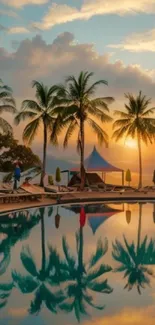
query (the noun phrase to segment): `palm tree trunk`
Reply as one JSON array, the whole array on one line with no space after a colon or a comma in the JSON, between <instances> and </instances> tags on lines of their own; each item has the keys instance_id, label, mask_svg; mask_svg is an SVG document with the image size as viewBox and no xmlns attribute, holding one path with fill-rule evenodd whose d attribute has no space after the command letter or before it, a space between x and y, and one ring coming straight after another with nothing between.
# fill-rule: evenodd
<instances>
[{"instance_id":1,"label":"palm tree trunk","mask_svg":"<svg viewBox=\"0 0 155 325\"><path fill-rule=\"evenodd\" d=\"M41 242L42 258L42 262L41 271L43 275L45 273L46 263L46 258L45 243L45 229L44 220L44 216L41 216Z\"/></svg>"},{"instance_id":2,"label":"palm tree trunk","mask_svg":"<svg viewBox=\"0 0 155 325\"><path fill-rule=\"evenodd\" d=\"M138 229L137 244L137 257L138 255L140 245L141 237L141 231L142 217L142 205L143 204L139 203L139 218Z\"/></svg>"},{"instance_id":3,"label":"palm tree trunk","mask_svg":"<svg viewBox=\"0 0 155 325\"><path fill-rule=\"evenodd\" d=\"M80 189L83 190L85 185L85 175L84 160L84 122L83 118L81 118L80 123L80 128L81 144L81 150L80 165L80 172L81 182Z\"/></svg>"},{"instance_id":4,"label":"palm tree trunk","mask_svg":"<svg viewBox=\"0 0 155 325\"><path fill-rule=\"evenodd\" d=\"M47 143L47 127L45 121L44 123L44 135L43 142L44 140L43 149L43 164L41 176L40 185L42 187L44 187L44 179L46 167L46 159Z\"/></svg>"},{"instance_id":5,"label":"palm tree trunk","mask_svg":"<svg viewBox=\"0 0 155 325\"><path fill-rule=\"evenodd\" d=\"M80 278L83 273L84 271L85 273L83 262L83 227L80 227L79 236L79 245L78 260L78 266L79 272L79 276Z\"/></svg>"},{"instance_id":6,"label":"palm tree trunk","mask_svg":"<svg viewBox=\"0 0 155 325\"><path fill-rule=\"evenodd\" d=\"M139 183L138 188L142 188L142 156L141 143L141 139L139 134L138 136L138 145L139 159Z\"/></svg>"}]
</instances>

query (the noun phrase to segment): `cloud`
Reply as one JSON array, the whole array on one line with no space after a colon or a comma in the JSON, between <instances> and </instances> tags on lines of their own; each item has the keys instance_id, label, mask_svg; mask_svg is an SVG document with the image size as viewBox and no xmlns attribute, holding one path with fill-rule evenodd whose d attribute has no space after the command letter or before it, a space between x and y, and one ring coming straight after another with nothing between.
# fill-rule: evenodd
<instances>
[{"instance_id":1,"label":"cloud","mask_svg":"<svg viewBox=\"0 0 155 325\"><path fill-rule=\"evenodd\" d=\"M136 95L140 89L148 96L152 98L152 106L154 105L155 97L154 88L155 90L155 83L147 71L143 70L140 66L124 65L122 61L111 62L111 56L108 54L99 55L95 50L92 44L88 43L80 44L75 43L74 35L68 32L59 35L50 45L46 43L41 36L38 35L31 39L26 39L17 44L19 45L11 53L0 47L0 65L1 77L5 83L13 88L15 98L19 109L23 99L30 98L34 98L34 90L31 86L33 80L41 81L48 85L63 82L65 77L71 74L78 75L81 70L94 72L93 81L100 79L104 79L108 81L109 87L103 86L97 89L96 96L114 96L116 101L111 107L111 114L114 109L122 109L124 105L124 92L131 92ZM87 130L86 140L88 144L87 148L90 148L96 141L95 137L90 136L90 129ZM66 153L71 156L75 150L75 135L70 146ZM20 140L23 130L23 124L20 124L15 130L15 134ZM41 145L42 139L40 135L34 142L34 147L35 151L37 142L41 152ZM111 125L105 125L105 130L111 135ZM127 168L130 154L125 155L126 163ZM53 155L58 152L52 149ZM115 156L119 157L117 149ZM114 158L114 149L112 155ZM134 162L135 165L136 158Z\"/></svg>"},{"instance_id":2,"label":"cloud","mask_svg":"<svg viewBox=\"0 0 155 325\"><path fill-rule=\"evenodd\" d=\"M146 13L151 14L149 13L155 12L155 4L154 0L137 0L139 1L131 0L124 0L122 3L122 0L84 0L83 4L80 9L75 8L77 7L72 7L65 4L59 5L54 3L48 8L48 12L44 17L41 22L36 22L34 25L39 28L44 30L45 29L49 29L58 24L69 22L79 19L83 19L87 20L94 16L99 15L114 14L121 15L130 14L134 14L140 12Z\"/></svg>"},{"instance_id":3,"label":"cloud","mask_svg":"<svg viewBox=\"0 0 155 325\"><path fill-rule=\"evenodd\" d=\"M8 33L11 34L23 34L31 32L26 28L21 26L14 26L16 27L12 27L8 29Z\"/></svg>"},{"instance_id":4,"label":"cloud","mask_svg":"<svg viewBox=\"0 0 155 325\"><path fill-rule=\"evenodd\" d=\"M18 8L22 8L23 6L30 5L42 5L47 3L49 1L47 0L0 0L0 3L2 3L6 5Z\"/></svg>"},{"instance_id":5,"label":"cloud","mask_svg":"<svg viewBox=\"0 0 155 325\"><path fill-rule=\"evenodd\" d=\"M111 63L111 58L109 54L99 55L94 49L93 44L88 43L82 44L75 44L74 35L66 32L60 35L54 40L52 44L47 44L40 35L35 36L32 40L26 39L21 42L16 50L12 53L8 52L2 48L0 50L0 68L4 81L13 87L17 96L26 96L32 93L30 85L32 80L35 79L42 80L48 84L52 83L62 82L64 77L69 74L73 74L77 75L81 70L95 71L95 79L105 78L109 83L109 87L104 87L104 93L109 94L123 100L124 92L130 91L136 93L141 89L143 91L149 96L154 96L154 91L155 85L148 71L142 70L140 66L129 65L125 66L122 61L116 61L115 63Z\"/></svg>"},{"instance_id":6,"label":"cloud","mask_svg":"<svg viewBox=\"0 0 155 325\"><path fill-rule=\"evenodd\" d=\"M107 46L113 48L117 49L126 50L132 52L155 52L155 29L154 29L141 33L135 33L128 36L122 43L118 44L111 44Z\"/></svg>"},{"instance_id":7,"label":"cloud","mask_svg":"<svg viewBox=\"0 0 155 325\"><path fill-rule=\"evenodd\" d=\"M85 323L85 325L105 325L113 324L118 325L146 325L144 324L150 325L154 325L154 319L155 315L154 310L154 306L149 306L151 307L143 307L143 309L134 309L127 308L114 315L104 316L104 318L94 319L93 320L92 324L91 323L90 321Z\"/></svg>"},{"instance_id":8,"label":"cloud","mask_svg":"<svg viewBox=\"0 0 155 325\"><path fill-rule=\"evenodd\" d=\"M15 18L18 17L17 13L13 11L9 10L4 10L0 9L0 15L2 15L11 17Z\"/></svg>"}]
</instances>

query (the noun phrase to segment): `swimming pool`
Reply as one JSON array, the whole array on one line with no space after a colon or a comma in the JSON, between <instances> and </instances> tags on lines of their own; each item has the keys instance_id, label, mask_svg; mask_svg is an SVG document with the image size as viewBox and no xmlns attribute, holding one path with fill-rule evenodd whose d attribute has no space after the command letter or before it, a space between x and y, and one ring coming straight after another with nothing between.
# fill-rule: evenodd
<instances>
[{"instance_id":1,"label":"swimming pool","mask_svg":"<svg viewBox=\"0 0 155 325\"><path fill-rule=\"evenodd\" d=\"M37 208L15 212L0 216L0 324L9 325L40 325L59 324L70 325L79 322L86 325L113 324L126 325L153 324L155 315L155 265L155 203L141 203L95 204L55 206Z\"/></svg>"}]
</instances>

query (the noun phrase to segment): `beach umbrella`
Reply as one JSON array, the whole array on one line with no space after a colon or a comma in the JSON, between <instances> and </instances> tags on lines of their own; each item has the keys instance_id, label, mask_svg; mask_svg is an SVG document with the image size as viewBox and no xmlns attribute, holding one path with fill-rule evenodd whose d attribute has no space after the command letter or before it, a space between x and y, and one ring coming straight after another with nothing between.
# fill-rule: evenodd
<instances>
[{"instance_id":1,"label":"beach umbrella","mask_svg":"<svg viewBox=\"0 0 155 325\"><path fill-rule=\"evenodd\" d=\"M84 208L85 207L81 207L80 216L80 227L84 227L86 220L86 214Z\"/></svg>"},{"instance_id":2,"label":"beach umbrella","mask_svg":"<svg viewBox=\"0 0 155 325\"><path fill-rule=\"evenodd\" d=\"M126 211L126 218L127 224L130 224L131 220L131 210L129 210L129 206L128 204L128 209Z\"/></svg>"},{"instance_id":3,"label":"beach umbrella","mask_svg":"<svg viewBox=\"0 0 155 325\"><path fill-rule=\"evenodd\" d=\"M153 177L152 181L154 184L155 186L155 169L153 173Z\"/></svg>"},{"instance_id":4,"label":"beach umbrella","mask_svg":"<svg viewBox=\"0 0 155 325\"><path fill-rule=\"evenodd\" d=\"M93 234L95 234L98 228L110 217L111 217L117 213L120 213L124 210L115 209L110 207L110 206L103 204L88 204L84 205L84 210L87 216L89 226L91 227ZM64 206L64 208L73 212L76 214L79 214L81 210L81 206L79 205L72 205L70 206Z\"/></svg>"},{"instance_id":5,"label":"beach umbrella","mask_svg":"<svg viewBox=\"0 0 155 325\"><path fill-rule=\"evenodd\" d=\"M131 172L129 168L126 172L126 181L128 184L129 187L131 182L132 181L131 174Z\"/></svg>"},{"instance_id":6,"label":"beach umbrella","mask_svg":"<svg viewBox=\"0 0 155 325\"><path fill-rule=\"evenodd\" d=\"M153 204L153 220L155 224L155 204Z\"/></svg>"},{"instance_id":7,"label":"beach umbrella","mask_svg":"<svg viewBox=\"0 0 155 325\"><path fill-rule=\"evenodd\" d=\"M59 213L58 214L59 210L59 207L57 207L57 212L55 216L55 225L56 229L58 229L60 225L60 221L61 217Z\"/></svg>"}]
</instances>

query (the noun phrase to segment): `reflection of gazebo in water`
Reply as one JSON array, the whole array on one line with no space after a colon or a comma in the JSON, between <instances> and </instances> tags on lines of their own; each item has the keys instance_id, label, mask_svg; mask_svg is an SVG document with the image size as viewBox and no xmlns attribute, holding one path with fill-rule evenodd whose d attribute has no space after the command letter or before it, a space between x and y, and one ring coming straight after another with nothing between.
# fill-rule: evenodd
<instances>
[{"instance_id":1,"label":"reflection of gazebo in water","mask_svg":"<svg viewBox=\"0 0 155 325\"><path fill-rule=\"evenodd\" d=\"M84 205L84 207L87 219L88 219L88 222L92 230L93 234L95 234L98 228L106 221L111 217L118 213L120 213L124 211L112 208L110 206L102 204L90 204L88 205ZM64 206L64 208L73 212L76 214L79 214L81 209L81 206L79 205L73 205L71 206Z\"/></svg>"},{"instance_id":2,"label":"reflection of gazebo in water","mask_svg":"<svg viewBox=\"0 0 155 325\"><path fill-rule=\"evenodd\" d=\"M104 176L104 182L105 180L106 174L112 172L120 172L122 176L122 185L124 185L124 170L123 170L112 165L102 157L98 151L97 152L95 145L94 148L92 152L85 161L84 164L86 172L86 173L93 172L98 172L102 173L102 180ZM68 172L68 181L69 179L69 175L74 175L78 173L79 173L79 167L76 167L69 170L60 171L63 172L61 173Z\"/></svg>"}]
</instances>

